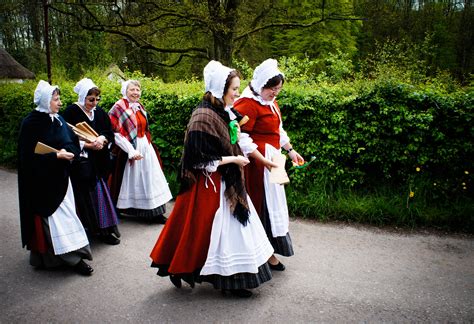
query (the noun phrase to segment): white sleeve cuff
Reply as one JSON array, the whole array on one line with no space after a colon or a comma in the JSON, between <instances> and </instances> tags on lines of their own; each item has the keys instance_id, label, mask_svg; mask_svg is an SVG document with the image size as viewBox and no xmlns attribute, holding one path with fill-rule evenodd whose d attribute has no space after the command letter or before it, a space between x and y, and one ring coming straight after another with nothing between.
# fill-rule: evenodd
<instances>
[{"instance_id":1,"label":"white sleeve cuff","mask_svg":"<svg viewBox=\"0 0 474 324\"><path fill-rule=\"evenodd\" d=\"M203 163L195 166L195 169L204 169L208 172L211 173L217 171L218 165L219 167L220 160L215 160L213 161L205 164Z\"/></svg>"},{"instance_id":2,"label":"white sleeve cuff","mask_svg":"<svg viewBox=\"0 0 474 324\"><path fill-rule=\"evenodd\" d=\"M239 139L238 143L245 157L248 157L248 155L257 149L258 145L255 144L250 136L246 133L241 133Z\"/></svg>"}]
</instances>

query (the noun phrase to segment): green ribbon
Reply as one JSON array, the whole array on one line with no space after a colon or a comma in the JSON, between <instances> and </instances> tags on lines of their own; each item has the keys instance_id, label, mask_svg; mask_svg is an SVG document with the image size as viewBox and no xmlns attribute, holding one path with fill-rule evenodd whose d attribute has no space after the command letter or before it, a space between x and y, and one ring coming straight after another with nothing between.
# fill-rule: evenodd
<instances>
[{"instance_id":1,"label":"green ribbon","mask_svg":"<svg viewBox=\"0 0 474 324\"><path fill-rule=\"evenodd\" d=\"M237 120L233 120L229 122L229 132L231 144L236 144L238 140L238 124Z\"/></svg>"}]
</instances>

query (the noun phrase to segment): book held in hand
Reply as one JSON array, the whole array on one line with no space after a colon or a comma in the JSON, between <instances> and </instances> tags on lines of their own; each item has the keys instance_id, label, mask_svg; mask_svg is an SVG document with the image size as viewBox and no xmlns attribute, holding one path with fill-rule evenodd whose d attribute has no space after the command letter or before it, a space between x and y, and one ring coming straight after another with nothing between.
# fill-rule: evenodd
<instances>
[{"instance_id":1,"label":"book held in hand","mask_svg":"<svg viewBox=\"0 0 474 324\"><path fill-rule=\"evenodd\" d=\"M41 142L38 142L35 147L35 149L34 153L38 154L57 153L60 151L56 149L45 144Z\"/></svg>"},{"instance_id":2,"label":"book held in hand","mask_svg":"<svg viewBox=\"0 0 474 324\"><path fill-rule=\"evenodd\" d=\"M271 169L269 179L270 183L284 184L288 184L290 182L287 174L285 168L286 156L278 152L273 156L272 161L277 164L278 164L278 167L274 168Z\"/></svg>"},{"instance_id":3,"label":"book held in hand","mask_svg":"<svg viewBox=\"0 0 474 324\"><path fill-rule=\"evenodd\" d=\"M87 142L93 142L97 139L98 135L86 122L82 122L80 123L79 123L75 126L71 124L68 123L68 125L79 138L80 139Z\"/></svg>"}]
</instances>

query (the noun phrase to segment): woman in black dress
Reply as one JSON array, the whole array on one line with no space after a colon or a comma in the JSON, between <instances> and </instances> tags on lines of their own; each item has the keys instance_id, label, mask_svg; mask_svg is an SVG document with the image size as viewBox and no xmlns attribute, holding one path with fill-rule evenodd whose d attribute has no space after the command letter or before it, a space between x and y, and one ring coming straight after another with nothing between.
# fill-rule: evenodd
<instances>
[{"instance_id":1,"label":"woman in black dress","mask_svg":"<svg viewBox=\"0 0 474 324\"><path fill-rule=\"evenodd\" d=\"M81 151L79 160L73 163L72 176L72 182L79 216L89 233L97 236L105 243L115 245L120 243L120 234L117 226L118 222L117 214L107 184L107 178L109 174L110 160L109 146L115 141L108 114L97 105L100 99L100 90L91 79L86 78L79 81L73 89L78 95L78 101L68 107L63 114L64 119L70 124L75 126L79 123L87 123L98 135L94 141L80 140Z\"/></svg>"},{"instance_id":2,"label":"woman in black dress","mask_svg":"<svg viewBox=\"0 0 474 324\"><path fill-rule=\"evenodd\" d=\"M71 266L77 272L84 275L90 275L93 270L83 259L93 260L87 236L81 223L76 214L74 198L72 187L69 177L70 162L79 155L79 144L77 139L67 126L65 120L57 114L61 105L59 94L59 88L41 80L36 88L34 96L34 102L37 106L35 110L28 114L22 122L18 144L18 183L22 245L31 251L30 258L30 264L36 267L54 267L64 265ZM38 144L45 144L49 149L37 150Z\"/></svg>"}]
</instances>

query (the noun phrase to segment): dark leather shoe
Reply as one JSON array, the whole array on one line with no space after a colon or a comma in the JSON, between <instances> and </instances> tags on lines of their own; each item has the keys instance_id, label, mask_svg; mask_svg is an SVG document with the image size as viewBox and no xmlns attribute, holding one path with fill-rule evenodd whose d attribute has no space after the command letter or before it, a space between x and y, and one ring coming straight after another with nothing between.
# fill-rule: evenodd
<instances>
[{"instance_id":1,"label":"dark leather shoe","mask_svg":"<svg viewBox=\"0 0 474 324\"><path fill-rule=\"evenodd\" d=\"M93 268L85 262L83 261L85 260L81 260L78 264L76 264L73 268L75 272L85 276L89 276L92 274L93 270Z\"/></svg>"},{"instance_id":2,"label":"dark leather shoe","mask_svg":"<svg viewBox=\"0 0 474 324\"><path fill-rule=\"evenodd\" d=\"M182 284L181 279L179 277L172 275L170 275L170 280L176 288L181 288Z\"/></svg>"},{"instance_id":3,"label":"dark leather shoe","mask_svg":"<svg viewBox=\"0 0 474 324\"><path fill-rule=\"evenodd\" d=\"M182 280L189 284L191 288L194 288L195 287L195 283L194 278L192 274L188 274L190 275L184 275L182 278Z\"/></svg>"},{"instance_id":4,"label":"dark leather shoe","mask_svg":"<svg viewBox=\"0 0 474 324\"><path fill-rule=\"evenodd\" d=\"M105 243L111 245L116 245L120 244L120 239L116 238L114 235L110 234L106 235L102 235L100 236L100 240Z\"/></svg>"},{"instance_id":5,"label":"dark leather shoe","mask_svg":"<svg viewBox=\"0 0 474 324\"><path fill-rule=\"evenodd\" d=\"M167 219L164 215L160 214L162 215L158 215L155 220L156 223L161 224L165 224L167 220Z\"/></svg>"},{"instance_id":6,"label":"dark leather shoe","mask_svg":"<svg viewBox=\"0 0 474 324\"><path fill-rule=\"evenodd\" d=\"M222 291L225 295L228 291L231 295L241 298L248 298L252 296L254 294L250 291L245 289L223 289Z\"/></svg>"},{"instance_id":7,"label":"dark leather shoe","mask_svg":"<svg viewBox=\"0 0 474 324\"><path fill-rule=\"evenodd\" d=\"M278 264L274 265L272 265L272 264L268 262L268 264L271 270L279 271L283 271L285 270L285 266L280 262Z\"/></svg>"}]
</instances>

